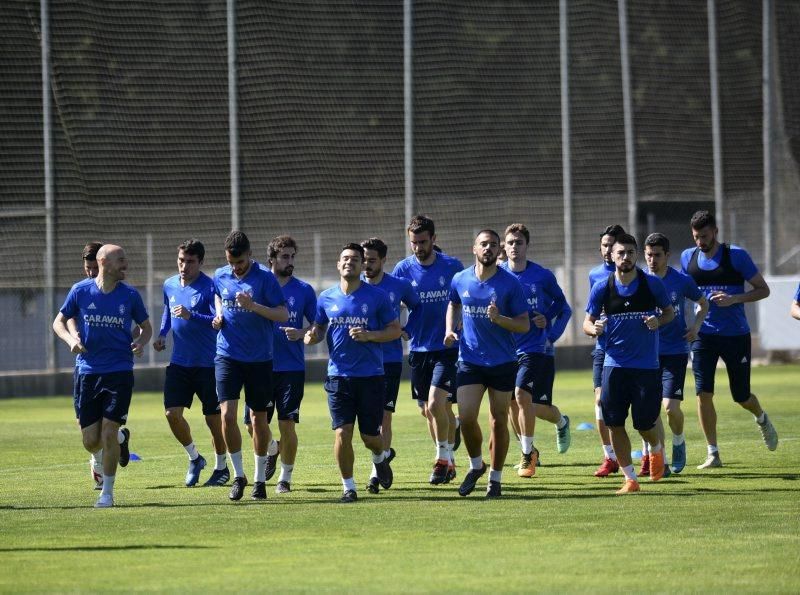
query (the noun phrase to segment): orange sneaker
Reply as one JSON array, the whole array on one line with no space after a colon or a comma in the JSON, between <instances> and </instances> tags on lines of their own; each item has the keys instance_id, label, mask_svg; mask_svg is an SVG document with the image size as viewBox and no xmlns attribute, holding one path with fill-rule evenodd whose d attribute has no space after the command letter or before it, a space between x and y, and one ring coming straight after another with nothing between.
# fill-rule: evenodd
<instances>
[{"instance_id":1,"label":"orange sneaker","mask_svg":"<svg viewBox=\"0 0 800 595\"><path fill-rule=\"evenodd\" d=\"M518 470L518 476L521 477L530 478L534 476L536 471L537 455L535 450L532 450L532 452L528 454L522 453Z\"/></svg>"},{"instance_id":2,"label":"orange sneaker","mask_svg":"<svg viewBox=\"0 0 800 595\"><path fill-rule=\"evenodd\" d=\"M613 460L609 458L605 458L603 462L594 473L594 476L599 477L606 477L612 473L617 473L619 470L619 466L618 462Z\"/></svg>"},{"instance_id":3,"label":"orange sneaker","mask_svg":"<svg viewBox=\"0 0 800 595\"><path fill-rule=\"evenodd\" d=\"M637 480L627 479L626 480L622 487L615 493L618 495L624 495L634 493L640 491L640 486Z\"/></svg>"},{"instance_id":4,"label":"orange sneaker","mask_svg":"<svg viewBox=\"0 0 800 595\"><path fill-rule=\"evenodd\" d=\"M664 455L663 449L656 453L650 453L650 477L651 481L657 481L663 478L665 472Z\"/></svg>"},{"instance_id":5,"label":"orange sneaker","mask_svg":"<svg viewBox=\"0 0 800 595\"><path fill-rule=\"evenodd\" d=\"M650 475L650 455L643 455L641 461L641 467L638 472L638 477L645 477Z\"/></svg>"}]
</instances>

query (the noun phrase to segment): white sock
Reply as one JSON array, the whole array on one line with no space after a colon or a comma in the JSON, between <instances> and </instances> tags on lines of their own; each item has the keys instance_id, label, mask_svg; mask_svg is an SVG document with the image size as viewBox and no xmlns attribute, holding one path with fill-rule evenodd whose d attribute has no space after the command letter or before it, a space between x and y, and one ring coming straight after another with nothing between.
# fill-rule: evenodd
<instances>
[{"instance_id":1,"label":"white sock","mask_svg":"<svg viewBox=\"0 0 800 595\"><path fill-rule=\"evenodd\" d=\"M273 456L277 454L278 452L278 444L276 440L272 439L267 449L267 455L269 456Z\"/></svg>"},{"instance_id":2,"label":"white sock","mask_svg":"<svg viewBox=\"0 0 800 595\"><path fill-rule=\"evenodd\" d=\"M113 492L115 479L115 475L107 475L103 474L103 485L101 495L108 495L113 497Z\"/></svg>"},{"instance_id":3,"label":"white sock","mask_svg":"<svg viewBox=\"0 0 800 595\"><path fill-rule=\"evenodd\" d=\"M645 440L643 438L642 443L642 450L643 456L648 456L650 452L650 447L649 443Z\"/></svg>"},{"instance_id":4,"label":"white sock","mask_svg":"<svg viewBox=\"0 0 800 595\"><path fill-rule=\"evenodd\" d=\"M457 430L461 425L460 418L460 417L456 416L455 419L455 426Z\"/></svg>"},{"instance_id":5,"label":"white sock","mask_svg":"<svg viewBox=\"0 0 800 595\"><path fill-rule=\"evenodd\" d=\"M448 452L447 447L448 449L447 441L437 441L437 459L442 460L449 460Z\"/></svg>"},{"instance_id":6,"label":"white sock","mask_svg":"<svg viewBox=\"0 0 800 595\"><path fill-rule=\"evenodd\" d=\"M605 457L610 459L614 461L618 460L617 459L615 452L612 445L605 445L604 443L603 448L605 455Z\"/></svg>"},{"instance_id":7,"label":"white sock","mask_svg":"<svg viewBox=\"0 0 800 595\"><path fill-rule=\"evenodd\" d=\"M762 424L763 425L766 419L766 414L762 409L762 413L758 416L754 416L758 424Z\"/></svg>"},{"instance_id":8,"label":"white sock","mask_svg":"<svg viewBox=\"0 0 800 595\"><path fill-rule=\"evenodd\" d=\"M195 444L193 442L188 445L184 446L184 448L189 456L189 460L192 461L196 459L200 456Z\"/></svg>"},{"instance_id":9,"label":"white sock","mask_svg":"<svg viewBox=\"0 0 800 595\"><path fill-rule=\"evenodd\" d=\"M379 477L377 475L377 471L375 465L373 464L371 469L370 478L370 479Z\"/></svg>"},{"instance_id":10,"label":"white sock","mask_svg":"<svg viewBox=\"0 0 800 595\"><path fill-rule=\"evenodd\" d=\"M557 429L563 429L566 425L567 422L563 415L562 415L559 420L556 424Z\"/></svg>"},{"instance_id":11,"label":"white sock","mask_svg":"<svg viewBox=\"0 0 800 595\"><path fill-rule=\"evenodd\" d=\"M91 455L91 461L94 468L96 472L102 474L103 454L103 449L98 450L98 451Z\"/></svg>"},{"instance_id":12,"label":"white sock","mask_svg":"<svg viewBox=\"0 0 800 595\"><path fill-rule=\"evenodd\" d=\"M391 453L389 449L387 449L383 451L383 453L385 458L389 458L391 455Z\"/></svg>"},{"instance_id":13,"label":"white sock","mask_svg":"<svg viewBox=\"0 0 800 595\"><path fill-rule=\"evenodd\" d=\"M266 463L268 455L261 456L254 453L255 473L254 482L264 482L266 473Z\"/></svg>"},{"instance_id":14,"label":"white sock","mask_svg":"<svg viewBox=\"0 0 800 595\"><path fill-rule=\"evenodd\" d=\"M707 447L708 455L711 455L718 454L718 449L717 445L708 444Z\"/></svg>"},{"instance_id":15,"label":"white sock","mask_svg":"<svg viewBox=\"0 0 800 595\"><path fill-rule=\"evenodd\" d=\"M353 490L351 491L356 491L356 486L355 481L353 477L349 477L351 478L342 478L342 482L344 491Z\"/></svg>"},{"instance_id":16,"label":"white sock","mask_svg":"<svg viewBox=\"0 0 800 595\"><path fill-rule=\"evenodd\" d=\"M596 404L595 407L595 417L597 421L604 421L602 410L601 406Z\"/></svg>"},{"instance_id":17,"label":"white sock","mask_svg":"<svg viewBox=\"0 0 800 595\"><path fill-rule=\"evenodd\" d=\"M683 433L679 434L673 434L672 443L675 446L679 446L685 443L685 435L686 434Z\"/></svg>"},{"instance_id":18,"label":"white sock","mask_svg":"<svg viewBox=\"0 0 800 595\"><path fill-rule=\"evenodd\" d=\"M245 477L243 466L242 457L242 451L240 450L234 453L229 453L231 462L234 469L234 477Z\"/></svg>"},{"instance_id":19,"label":"white sock","mask_svg":"<svg viewBox=\"0 0 800 595\"><path fill-rule=\"evenodd\" d=\"M225 453L221 454L215 454L215 470L224 470L227 466L226 455Z\"/></svg>"},{"instance_id":20,"label":"white sock","mask_svg":"<svg viewBox=\"0 0 800 595\"><path fill-rule=\"evenodd\" d=\"M448 442L447 446L449 463L453 465L455 464L454 453L454 443L452 443Z\"/></svg>"},{"instance_id":21,"label":"white sock","mask_svg":"<svg viewBox=\"0 0 800 595\"><path fill-rule=\"evenodd\" d=\"M529 454L532 452L533 444L533 438L528 436L521 436L520 440L522 453L525 454Z\"/></svg>"},{"instance_id":22,"label":"white sock","mask_svg":"<svg viewBox=\"0 0 800 595\"><path fill-rule=\"evenodd\" d=\"M470 457L470 470L479 470L483 468L483 463L482 454L477 457Z\"/></svg>"},{"instance_id":23,"label":"white sock","mask_svg":"<svg viewBox=\"0 0 800 595\"><path fill-rule=\"evenodd\" d=\"M637 477L636 473L632 464L621 468L626 479L637 481Z\"/></svg>"},{"instance_id":24,"label":"white sock","mask_svg":"<svg viewBox=\"0 0 800 595\"><path fill-rule=\"evenodd\" d=\"M281 463L281 472L278 481L282 481L291 482L294 465L290 465Z\"/></svg>"},{"instance_id":25,"label":"white sock","mask_svg":"<svg viewBox=\"0 0 800 595\"><path fill-rule=\"evenodd\" d=\"M378 464L384 461L385 460L385 456L383 451L377 454L373 453L372 454L372 458L373 464Z\"/></svg>"},{"instance_id":26,"label":"white sock","mask_svg":"<svg viewBox=\"0 0 800 595\"><path fill-rule=\"evenodd\" d=\"M120 428L118 431L118 443L121 444L125 441L125 435Z\"/></svg>"},{"instance_id":27,"label":"white sock","mask_svg":"<svg viewBox=\"0 0 800 595\"><path fill-rule=\"evenodd\" d=\"M659 443L654 446L650 445L650 451L652 454L656 454L662 451L662 447L660 443Z\"/></svg>"},{"instance_id":28,"label":"white sock","mask_svg":"<svg viewBox=\"0 0 800 595\"><path fill-rule=\"evenodd\" d=\"M502 472L502 470L500 470L490 469L489 478L492 481L501 482Z\"/></svg>"}]
</instances>

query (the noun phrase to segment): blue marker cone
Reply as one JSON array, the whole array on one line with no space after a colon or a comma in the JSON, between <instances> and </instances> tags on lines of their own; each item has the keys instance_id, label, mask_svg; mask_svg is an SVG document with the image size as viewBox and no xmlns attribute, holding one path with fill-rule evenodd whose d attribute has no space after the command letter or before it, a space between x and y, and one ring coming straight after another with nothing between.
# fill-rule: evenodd
<instances>
[{"instance_id":1,"label":"blue marker cone","mask_svg":"<svg viewBox=\"0 0 800 595\"><path fill-rule=\"evenodd\" d=\"M586 430L591 430L595 428L595 426L591 423L587 422L583 422L578 425L576 429L579 430L585 431Z\"/></svg>"},{"instance_id":2,"label":"blue marker cone","mask_svg":"<svg viewBox=\"0 0 800 595\"><path fill-rule=\"evenodd\" d=\"M631 451L631 457L634 459L641 459L643 455L642 451L640 450L635 450Z\"/></svg>"},{"instance_id":3,"label":"blue marker cone","mask_svg":"<svg viewBox=\"0 0 800 595\"><path fill-rule=\"evenodd\" d=\"M135 461L139 462L142 460L140 456L135 453L130 453L130 461Z\"/></svg>"}]
</instances>

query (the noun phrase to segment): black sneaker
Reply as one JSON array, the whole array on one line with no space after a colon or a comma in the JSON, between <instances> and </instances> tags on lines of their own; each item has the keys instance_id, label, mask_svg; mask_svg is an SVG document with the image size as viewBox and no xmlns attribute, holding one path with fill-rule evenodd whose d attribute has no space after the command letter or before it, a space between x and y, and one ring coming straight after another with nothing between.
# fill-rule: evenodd
<instances>
[{"instance_id":1,"label":"black sneaker","mask_svg":"<svg viewBox=\"0 0 800 595\"><path fill-rule=\"evenodd\" d=\"M457 451L461 444L461 428L460 423L456 428L455 436L454 440L453 451Z\"/></svg>"},{"instance_id":2,"label":"black sneaker","mask_svg":"<svg viewBox=\"0 0 800 595\"><path fill-rule=\"evenodd\" d=\"M256 500L266 500L267 496L266 491L266 486L265 482L260 482L256 481L258 482L254 482L251 493L251 499Z\"/></svg>"},{"instance_id":3,"label":"black sneaker","mask_svg":"<svg viewBox=\"0 0 800 595\"><path fill-rule=\"evenodd\" d=\"M496 481L490 480L487 487L487 491L485 497L490 499L493 498L498 498L502 496L501 490L501 486L500 482Z\"/></svg>"},{"instance_id":4,"label":"black sneaker","mask_svg":"<svg viewBox=\"0 0 800 595\"><path fill-rule=\"evenodd\" d=\"M393 472L388 461L385 459L380 463L375 464L376 473L381 486L385 489L389 489L392 485L393 481Z\"/></svg>"},{"instance_id":5,"label":"black sneaker","mask_svg":"<svg viewBox=\"0 0 800 595\"><path fill-rule=\"evenodd\" d=\"M449 463L447 460L441 459L437 459L434 465L429 481L430 484L434 485L438 485L446 482Z\"/></svg>"},{"instance_id":6,"label":"black sneaker","mask_svg":"<svg viewBox=\"0 0 800 595\"><path fill-rule=\"evenodd\" d=\"M357 501L357 492L354 490L345 490L339 501L342 503L352 503Z\"/></svg>"},{"instance_id":7,"label":"black sneaker","mask_svg":"<svg viewBox=\"0 0 800 595\"><path fill-rule=\"evenodd\" d=\"M277 462L280 452L280 441L277 441L277 445L278 447L275 455L268 455L267 457L265 469L266 471L265 477L265 481L269 481L274 475L276 471Z\"/></svg>"},{"instance_id":8,"label":"black sneaker","mask_svg":"<svg viewBox=\"0 0 800 595\"><path fill-rule=\"evenodd\" d=\"M377 477L371 477L366 487L367 491L372 494L379 494L379 481Z\"/></svg>"},{"instance_id":9,"label":"black sneaker","mask_svg":"<svg viewBox=\"0 0 800 595\"><path fill-rule=\"evenodd\" d=\"M279 494L291 492L290 482L283 480L277 483L275 490L275 492Z\"/></svg>"},{"instance_id":10,"label":"black sneaker","mask_svg":"<svg viewBox=\"0 0 800 595\"><path fill-rule=\"evenodd\" d=\"M485 463L483 463L481 469L471 469L466 475L458 491L460 496L464 497L470 494L475 489L477 481L485 474L487 467Z\"/></svg>"},{"instance_id":11,"label":"black sneaker","mask_svg":"<svg viewBox=\"0 0 800 595\"><path fill-rule=\"evenodd\" d=\"M121 431L125 437L123 441L120 445L120 450L119 465L122 467L126 467L130 460L130 451L129 447L130 431L128 428L122 428Z\"/></svg>"},{"instance_id":12,"label":"black sneaker","mask_svg":"<svg viewBox=\"0 0 800 595\"><path fill-rule=\"evenodd\" d=\"M389 455L385 458L387 463L391 463L394 459L396 456L396 450L390 447L389 451Z\"/></svg>"},{"instance_id":13,"label":"black sneaker","mask_svg":"<svg viewBox=\"0 0 800 595\"><path fill-rule=\"evenodd\" d=\"M203 485L205 487L220 487L225 485L230 479L230 474L229 470L226 466L224 469L218 470L214 470L212 474L209 478Z\"/></svg>"},{"instance_id":14,"label":"black sneaker","mask_svg":"<svg viewBox=\"0 0 800 595\"><path fill-rule=\"evenodd\" d=\"M244 477L235 477L229 495L229 499L233 501L237 501L241 499L244 493L244 489L247 485L247 479Z\"/></svg>"}]
</instances>

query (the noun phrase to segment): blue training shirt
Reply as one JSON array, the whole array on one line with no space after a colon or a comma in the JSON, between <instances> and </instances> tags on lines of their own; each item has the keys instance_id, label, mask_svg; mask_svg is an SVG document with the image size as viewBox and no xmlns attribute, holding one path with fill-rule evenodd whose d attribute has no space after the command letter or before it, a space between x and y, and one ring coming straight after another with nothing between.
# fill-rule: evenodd
<instances>
[{"instance_id":1,"label":"blue training shirt","mask_svg":"<svg viewBox=\"0 0 800 595\"><path fill-rule=\"evenodd\" d=\"M609 274L615 272L616 269L613 263L609 264L604 262L603 264L597 266L590 271L588 276L590 292L596 283L606 280ZM596 349L603 351L605 349L606 339L605 333L596 339Z\"/></svg>"},{"instance_id":2,"label":"blue training shirt","mask_svg":"<svg viewBox=\"0 0 800 595\"><path fill-rule=\"evenodd\" d=\"M798 285L798 288L794 298L794 300L800 302L800 285Z\"/></svg>"},{"instance_id":3,"label":"blue training shirt","mask_svg":"<svg viewBox=\"0 0 800 595\"><path fill-rule=\"evenodd\" d=\"M172 330L173 334L173 349L170 361L175 364L187 367L213 367L216 348L216 331L210 326L215 315L214 282L202 271L191 284L185 286L181 285L180 275L174 275L165 281L163 287L164 306L159 336L164 337ZM181 305L190 310L190 320L172 315L172 308Z\"/></svg>"},{"instance_id":4,"label":"blue training shirt","mask_svg":"<svg viewBox=\"0 0 800 595\"><path fill-rule=\"evenodd\" d=\"M410 313L419 305L419 298L408 280L385 273L379 284L371 285L384 291L389 298L395 317L399 319L400 313L400 303L405 304ZM383 351L383 357L384 363L395 363L402 362L403 358L403 352L402 339L399 339L381 344ZM362 277L363 282L367 282L366 279Z\"/></svg>"},{"instance_id":5,"label":"blue training shirt","mask_svg":"<svg viewBox=\"0 0 800 595\"><path fill-rule=\"evenodd\" d=\"M605 332L606 339L604 366L643 369L659 369L659 333L648 329L644 322L645 317L658 314L655 308L651 310L626 312L621 314L606 314L607 320ZM622 285L615 276L613 281L620 296L624 297L633 296L639 287L639 283L643 280L648 284L658 308L663 309L672 305L664 285L659 278L641 273L628 286ZM592 287L586 312L598 319L603 308L605 295L608 288L608 283L598 282Z\"/></svg>"},{"instance_id":6,"label":"blue training shirt","mask_svg":"<svg viewBox=\"0 0 800 595\"><path fill-rule=\"evenodd\" d=\"M94 279L86 279L75 284L70 290L60 311L67 318L74 318L83 344L88 352L77 355L76 364L79 374L99 374L122 371L131 371L133 367L132 339L131 328L133 323L140 324L148 319L148 314L138 290L120 281L110 293L103 293L97 285Z\"/></svg>"},{"instance_id":7,"label":"blue training shirt","mask_svg":"<svg viewBox=\"0 0 800 595\"><path fill-rule=\"evenodd\" d=\"M730 295L737 295L745 292L744 283L727 285L705 285L697 283L700 290L704 293L710 304L709 311L700 330L701 333L714 334L724 336L735 336L748 334L750 330L746 317L744 304L736 304L722 308L711 301L711 294L716 291L723 291ZM689 265L693 252L697 250L697 266L703 271L713 271L719 268L724 251L721 244L714 257L710 259L706 258L703 252L695 248L685 249L681 255L681 264L682 272L689 274ZM758 269L747 252L739 246L730 245L730 257L732 268L739 273L744 280L749 280L758 273Z\"/></svg>"},{"instance_id":8,"label":"blue training shirt","mask_svg":"<svg viewBox=\"0 0 800 595\"><path fill-rule=\"evenodd\" d=\"M274 324L274 351L273 370L282 372L305 371L305 354L303 340L290 341L281 327L303 328L304 317L309 323L313 323L315 318L317 303L316 293L311 285L292 276L281 288L289 314L288 322Z\"/></svg>"},{"instance_id":9,"label":"blue training shirt","mask_svg":"<svg viewBox=\"0 0 800 595\"><path fill-rule=\"evenodd\" d=\"M528 260L526 268L522 271L518 272L512 270L509 262L504 262L500 266L515 276L522 284L531 318L531 327L528 333L522 334L514 334L518 354L531 353L544 353L550 355L554 354L553 344L561 337L571 316L572 311L552 271ZM535 313L544 315L548 320L547 328L541 329L534 325L533 320Z\"/></svg>"},{"instance_id":10,"label":"blue training shirt","mask_svg":"<svg viewBox=\"0 0 800 595\"><path fill-rule=\"evenodd\" d=\"M450 300L456 304L461 304L463 328L460 334L459 347L459 361L481 366L488 367L504 364L517 360L514 335L496 324L490 321L487 311L491 302L495 302L501 315L512 318L528 311L528 306L522 286L515 276L499 266L496 273L484 282L477 278L474 265L455 275L451 283Z\"/></svg>"},{"instance_id":11,"label":"blue training shirt","mask_svg":"<svg viewBox=\"0 0 800 595\"><path fill-rule=\"evenodd\" d=\"M370 341L362 343L352 339L349 334L349 329L359 327L372 331L382 330L397 318L394 313L387 294L382 290L370 285L363 281L352 294L344 294L339 285L334 286L322 292L319 296L315 321L317 325L328 325L326 338L329 353L328 376L360 377L384 376L382 344Z\"/></svg>"},{"instance_id":12,"label":"blue training shirt","mask_svg":"<svg viewBox=\"0 0 800 595\"><path fill-rule=\"evenodd\" d=\"M457 259L443 253L436 253L436 258L431 265L424 266L412 255L397 263L392 273L393 276L408 280L419 298L419 306L411 311L405 328L410 336L410 350L424 352L438 351L446 349L444 342L447 309L451 282L455 274L464 269L463 264Z\"/></svg>"},{"instance_id":13,"label":"blue training shirt","mask_svg":"<svg viewBox=\"0 0 800 595\"><path fill-rule=\"evenodd\" d=\"M214 280L215 290L222 300L223 325L217 335L216 354L243 362L257 362L273 360L273 322L256 313L237 306L235 296L240 292L249 294L256 303L270 307L284 306L285 301L279 284L272 272L252 260L250 268L244 278L238 279L233 273L230 264L216 270Z\"/></svg>"},{"instance_id":14,"label":"blue training shirt","mask_svg":"<svg viewBox=\"0 0 800 595\"><path fill-rule=\"evenodd\" d=\"M686 298L697 302L703 295L692 278L668 266L666 274L661 280L664 285L675 312L675 318L668 324L659 328L659 355L675 355L688 353L690 348L688 343L684 338L687 328L684 313L684 306Z\"/></svg>"}]
</instances>

